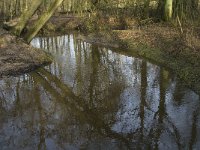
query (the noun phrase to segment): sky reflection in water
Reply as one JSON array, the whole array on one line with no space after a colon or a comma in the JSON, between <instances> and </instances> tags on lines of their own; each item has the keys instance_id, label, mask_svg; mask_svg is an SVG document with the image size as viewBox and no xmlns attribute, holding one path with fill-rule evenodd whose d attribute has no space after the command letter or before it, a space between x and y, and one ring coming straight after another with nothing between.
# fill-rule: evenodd
<instances>
[{"instance_id":1,"label":"sky reflection in water","mask_svg":"<svg viewBox=\"0 0 200 150\"><path fill-rule=\"evenodd\" d=\"M144 149L148 148L157 149L196 149L200 148L200 140L199 101L200 97L192 91L181 84L174 75L169 72L164 68L140 58L126 56L98 46L89 44L82 41L76 40L76 34L54 37L36 38L32 41L32 45L39 48L44 48L54 56L55 60L51 65L28 74L23 75L19 77L11 77L0 80L0 144L2 149L90 149Z\"/></svg>"}]
</instances>

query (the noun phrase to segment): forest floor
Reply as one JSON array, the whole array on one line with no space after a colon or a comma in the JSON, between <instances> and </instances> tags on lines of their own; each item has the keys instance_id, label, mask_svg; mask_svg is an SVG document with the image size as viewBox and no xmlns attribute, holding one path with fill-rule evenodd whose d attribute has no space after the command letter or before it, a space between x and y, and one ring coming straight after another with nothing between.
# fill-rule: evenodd
<instances>
[{"instance_id":1,"label":"forest floor","mask_svg":"<svg viewBox=\"0 0 200 150\"><path fill-rule=\"evenodd\" d=\"M40 66L50 63L52 60L51 56L40 49L33 48L33 47L27 44L23 41L21 39L17 38L1 28L0 29L0 78L4 76L12 75L16 75L28 72Z\"/></svg>"},{"instance_id":2,"label":"forest floor","mask_svg":"<svg viewBox=\"0 0 200 150\"><path fill-rule=\"evenodd\" d=\"M200 65L200 59L199 61L200 55L200 29L199 32L193 32L189 29L186 29L185 34L181 34L176 30L178 29L168 24L160 23L156 23L154 24L148 25L143 27L139 29L131 30L115 30L112 32L116 33L119 39L127 42L128 46L133 48L142 45L140 44L145 45L151 48L152 49L159 49L163 51L166 55L170 55L172 57L178 57L182 58L189 63L193 64L194 65Z\"/></svg>"}]
</instances>

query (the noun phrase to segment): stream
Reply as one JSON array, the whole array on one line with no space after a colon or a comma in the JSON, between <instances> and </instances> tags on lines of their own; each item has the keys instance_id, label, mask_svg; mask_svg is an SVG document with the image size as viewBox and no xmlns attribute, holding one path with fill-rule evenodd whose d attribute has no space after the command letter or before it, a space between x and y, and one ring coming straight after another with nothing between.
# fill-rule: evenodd
<instances>
[{"instance_id":1,"label":"stream","mask_svg":"<svg viewBox=\"0 0 200 150\"><path fill-rule=\"evenodd\" d=\"M62 36L48 37L37 37L32 40L31 44L35 47L42 48L53 55L54 61L51 65L38 69L30 73L15 77L8 77L0 80L0 149L38 149L57 150L68 149L72 150L81 149L96 149L109 150L113 149L117 150L128 149L200 149L200 96L193 91L186 87L177 79L176 75L164 67L142 58L127 56L112 50L112 48L105 48L101 46L84 42L76 39L77 34L67 34Z\"/></svg>"}]
</instances>

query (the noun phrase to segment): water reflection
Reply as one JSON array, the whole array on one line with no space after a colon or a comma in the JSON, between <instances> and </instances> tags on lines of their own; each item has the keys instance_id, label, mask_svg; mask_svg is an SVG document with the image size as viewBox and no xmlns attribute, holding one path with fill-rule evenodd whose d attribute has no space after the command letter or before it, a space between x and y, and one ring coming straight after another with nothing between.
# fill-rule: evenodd
<instances>
[{"instance_id":1,"label":"water reflection","mask_svg":"<svg viewBox=\"0 0 200 150\"><path fill-rule=\"evenodd\" d=\"M175 76L163 68L144 60L119 54L107 49L76 40L76 34L57 37L35 38L31 43L36 47L44 48L55 57L55 61L49 66L31 73L18 77L13 77L0 80L0 144L2 149L198 149L200 146L200 138L199 101L200 97L190 90L182 86Z\"/></svg>"}]
</instances>

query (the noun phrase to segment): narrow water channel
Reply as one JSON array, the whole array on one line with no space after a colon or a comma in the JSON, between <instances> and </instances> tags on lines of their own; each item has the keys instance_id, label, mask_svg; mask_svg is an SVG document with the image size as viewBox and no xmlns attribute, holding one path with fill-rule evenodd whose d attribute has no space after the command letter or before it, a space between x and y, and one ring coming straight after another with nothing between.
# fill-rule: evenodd
<instances>
[{"instance_id":1,"label":"narrow water channel","mask_svg":"<svg viewBox=\"0 0 200 150\"><path fill-rule=\"evenodd\" d=\"M35 38L31 44L35 47L42 48L53 55L55 59L51 65L39 69L33 72L16 77L11 77L0 80L0 149L46 149L50 150L69 149L101 149L105 150L118 149L167 149L200 149L200 96L191 90L185 87L176 77L165 68L141 58L127 56L113 51L110 49L87 43L76 39L76 34L63 35L65 36Z\"/></svg>"}]
</instances>

